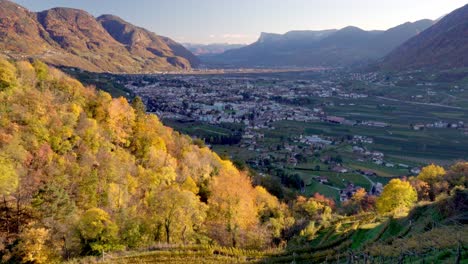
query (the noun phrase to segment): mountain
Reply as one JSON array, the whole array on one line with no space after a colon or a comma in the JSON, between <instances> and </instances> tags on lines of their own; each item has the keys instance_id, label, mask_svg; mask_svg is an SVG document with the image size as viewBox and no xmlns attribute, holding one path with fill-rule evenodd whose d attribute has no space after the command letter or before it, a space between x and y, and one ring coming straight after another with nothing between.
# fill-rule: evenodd
<instances>
[{"instance_id":1,"label":"mountain","mask_svg":"<svg viewBox=\"0 0 468 264\"><path fill-rule=\"evenodd\" d=\"M203 55L212 55L224 53L225 51L244 47L247 45L241 44L230 44L226 43L204 44L199 44L185 43L184 46L194 54L198 56Z\"/></svg>"},{"instance_id":2,"label":"mountain","mask_svg":"<svg viewBox=\"0 0 468 264\"><path fill-rule=\"evenodd\" d=\"M150 58L155 57L161 57L166 58L175 65L179 65L183 67L197 66L199 62L198 58L180 44L166 37L159 36L143 28L138 27L131 24L114 15L103 15L97 18L98 22L104 27L113 38L122 44L126 45L132 53L137 54L141 56ZM187 60L183 60L184 57Z\"/></svg>"},{"instance_id":3,"label":"mountain","mask_svg":"<svg viewBox=\"0 0 468 264\"><path fill-rule=\"evenodd\" d=\"M0 47L2 51L5 51L17 53L40 53L52 48L53 42L52 40L47 38L48 34L42 26L37 20L36 14L31 12L24 8L9 1L2 0L0 3Z\"/></svg>"},{"instance_id":4,"label":"mountain","mask_svg":"<svg viewBox=\"0 0 468 264\"><path fill-rule=\"evenodd\" d=\"M211 58L205 58L206 62L236 66L267 66L271 67L292 66L329 66L334 67L366 62L380 58L408 39L432 25L432 20L422 20L412 23L407 23L385 31L366 31L359 28L350 26L339 30L305 31L292 31L282 35L278 34L262 33L258 41L246 47L229 51Z\"/></svg>"},{"instance_id":5,"label":"mountain","mask_svg":"<svg viewBox=\"0 0 468 264\"><path fill-rule=\"evenodd\" d=\"M189 69L198 65L198 59L189 51L181 45L166 37L159 36L146 30L132 25L115 16L104 15L98 20L88 13L82 10L67 8L55 8L36 13L30 11L8 0L0 0L0 45L2 54L10 58L39 58L53 65L75 67L94 72L118 72L135 73ZM124 40L125 35L130 37Z\"/></svg>"},{"instance_id":6,"label":"mountain","mask_svg":"<svg viewBox=\"0 0 468 264\"><path fill-rule=\"evenodd\" d=\"M408 69L431 68L447 69L451 68L468 66L468 5L464 6L445 16L438 22L431 27L399 46L384 58L381 67L385 69L392 69L397 70Z\"/></svg>"}]
</instances>

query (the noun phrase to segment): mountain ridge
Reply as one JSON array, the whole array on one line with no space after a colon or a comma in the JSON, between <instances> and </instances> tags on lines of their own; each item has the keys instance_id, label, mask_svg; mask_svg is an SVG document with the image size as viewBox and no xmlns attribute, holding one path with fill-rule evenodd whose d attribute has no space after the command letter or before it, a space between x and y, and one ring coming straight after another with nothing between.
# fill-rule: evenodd
<instances>
[{"instance_id":1,"label":"mountain ridge","mask_svg":"<svg viewBox=\"0 0 468 264\"><path fill-rule=\"evenodd\" d=\"M431 27L410 39L398 47L385 57L380 64L381 69L400 70L427 68L449 69L450 68L464 67L468 66L468 36L468 4L458 9L443 17Z\"/></svg>"},{"instance_id":2,"label":"mountain ridge","mask_svg":"<svg viewBox=\"0 0 468 264\"><path fill-rule=\"evenodd\" d=\"M109 28L105 28L99 20L84 10L58 7L35 13L8 0L0 0L0 48L2 48L2 55L8 58L19 59L30 58L35 59L39 58L50 64L57 66L75 67L94 72L141 73L146 73L162 71L169 71L188 70L199 65L199 61L193 54L178 43L169 38L157 35L145 29L133 25L119 18L120 23L152 41L147 42L148 46L139 43L137 50L132 43L127 44L120 42L109 32ZM116 16L111 17L116 20Z\"/></svg>"},{"instance_id":3,"label":"mountain ridge","mask_svg":"<svg viewBox=\"0 0 468 264\"><path fill-rule=\"evenodd\" d=\"M210 58L205 62L237 66L271 66L275 67L288 66L330 66L334 67L351 65L381 58L398 45L432 25L433 21L425 19L414 22L408 22L385 31L377 30L366 31L354 26L349 26L338 30L334 29L313 31L291 31L284 34L262 33L257 41L246 47L235 50L230 50L222 54Z\"/></svg>"}]
</instances>

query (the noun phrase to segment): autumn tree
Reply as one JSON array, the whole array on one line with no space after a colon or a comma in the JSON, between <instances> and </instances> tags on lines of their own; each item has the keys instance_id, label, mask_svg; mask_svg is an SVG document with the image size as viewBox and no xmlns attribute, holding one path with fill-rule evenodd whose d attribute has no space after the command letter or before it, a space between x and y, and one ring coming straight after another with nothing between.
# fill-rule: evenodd
<instances>
[{"instance_id":1,"label":"autumn tree","mask_svg":"<svg viewBox=\"0 0 468 264\"><path fill-rule=\"evenodd\" d=\"M426 182L416 177L410 177L408 181L409 181L412 186L416 191L418 195L418 200L429 200L430 198L429 194L431 189L430 185Z\"/></svg>"},{"instance_id":2,"label":"autumn tree","mask_svg":"<svg viewBox=\"0 0 468 264\"><path fill-rule=\"evenodd\" d=\"M52 252L47 243L50 235L48 230L44 228L37 228L32 226L27 228L20 234L19 239L19 243L15 248L13 253L16 258L20 259L21 263L31 263L40 264L51 263L54 257Z\"/></svg>"},{"instance_id":3,"label":"autumn tree","mask_svg":"<svg viewBox=\"0 0 468 264\"><path fill-rule=\"evenodd\" d=\"M163 188L157 192L154 192L149 201L151 203L150 206L154 213L154 219L160 222L164 228L166 241L168 243L174 242L175 238L182 241L184 244L188 242L188 238L199 229L206 216L206 207L192 191L182 190L175 186L171 186L169 187Z\"/></svg>"},{"instance_id":4,"label":"autumn tree","mask_svg":"<svg viewBox=\"0 0 468 264\"><path fill-rule=\"evenodd\" d=\"M443 167L432 164L431 165L424 167L421 172L417 177L418 180L422 181L427 183L429 188L428 192L429 200L434 201L437 195L445 191L447 191L448 187L448 183L444 179L446 172Z\"/></svg>"},{"instance_id":5,"label":"autumn tree","mask_svg":"<svg viewBox=\"0 0 468 264\"><path fill-rule=\"evenodd\" d=\"M98 208L92 208L85 212L80 219L77 225L77 229L82 245L82 252L86 254L101 254L105 251L108 251L114 249L119 248L117 241L118 229L117 225L111 220L108 213Z\"/></svg>"},{"instance_id":6,"label":"autumn tree","mask_svg":"<svg viewBox=\"0 0 468 264\"><path fill-rule=\"evenodd\" d=\"M361 212L367 212L375 210L375 206L376 200L375 196L369 195L364 188L359 188L353 195L350 199L342 203L342 211L346 214L357 214Z\"/></svg>"},{"instance_id":7,"label":"autumn tree","mask_svg":"<svg viewBox=\"0 0 468 264\"><path fill-rule=\"evenodd\" d=\"M17 173L13 164L10 160L2 156L0 156L0 183L1 181L0 188L0 195L8 195L12 192L15 191L18 185L18 181L19 181Z\"/></svg>"},{"instance_id":8,"label":"autumn tree","mask_svg":"<svg viewBox=\"0 0 468 264\"><path fill-rule=\"evenodd\" d=\"M229 161L220 161L221 167L217 176L213 178L212 184L210 186L210 191L211 195L208 200L208 204L210 207L208 214L208 219L210 227L210 235L223 245L234 246L234 247L243 246L250 242L244 239L247 238L246 234L255 226L258 224L257 211L255 204L255 193L250 181L245 174L240 173Z\"/></svg>"},{"instance_id":9,"label":"autumn tree","mask_svg":"<svg viewBox=\"0 0 468 264\"><path fill-rule=\"evenodd\" d=\"M450 167L450 170L446 173L445 178L448 183L449 183L451 188L455 187L456 186L462 186L466 188L468 187L468 162L459 162Z\"/></svg>"},{"instance_id":10,"label":"autumn tree","mask_svg":"<svg viewBox=\"0 0 468 264\"><path fill-rule=\"evenodd\" d=\"M391 212L402 211L406 210L412 206L417 200L417 193L408 181L403 181L399 179L392 179L384 188L381 195L377 200L376 205L379 213L386 213Z\"/></svg>"},{"instance_id":11,"label":"autumn tree","mask_svg":"<svg viewBox=\"0 0 468 264\"><path fill-rule=\"evenodd\" d=\"M14 65L4 59L0 59L0 91L8 90L8 89L13 87L17 85L16 73L16 69Z\"/></svg>"},{"instance_id":12,"label":"autumn tree","mask_svg":"<svg viewBox=\"0 0 468 264\"><path fill-rule=\"evenodd\" d=\"M422 168L422 169L420 173L417 177L418 179L426 182L430 184L434 183L435 182L441 178L442 176L446 174L446 172L444 168L440 166L432 164Z\"/></svg>"}]
</instances>

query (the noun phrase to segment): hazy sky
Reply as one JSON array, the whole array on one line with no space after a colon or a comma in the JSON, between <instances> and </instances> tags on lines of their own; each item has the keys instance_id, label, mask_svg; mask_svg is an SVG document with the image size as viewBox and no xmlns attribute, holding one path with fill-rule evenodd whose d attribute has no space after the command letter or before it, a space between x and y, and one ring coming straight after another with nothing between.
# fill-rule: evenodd
<instances>
[{"instance_id":1,"label":"hazy sky","mask_svg":"<svg viewBox=\"0 0 468 264\"><path fill-rule=\"evenodd\" d=\"M136 25L144 27L158 34L170 37L180 42L201 43L250 43L255 41L261 32L282 33L292 30L306 30L340 28L350 25L357 26L364 29L386 29L408 21L414 21L425 18L436 19L467 3L465 0L294 0L13 0L34 11L39 11L53 7L72 7L86 10L96 16L103 14L114 14Z\"/></svg>"}]
</instances>

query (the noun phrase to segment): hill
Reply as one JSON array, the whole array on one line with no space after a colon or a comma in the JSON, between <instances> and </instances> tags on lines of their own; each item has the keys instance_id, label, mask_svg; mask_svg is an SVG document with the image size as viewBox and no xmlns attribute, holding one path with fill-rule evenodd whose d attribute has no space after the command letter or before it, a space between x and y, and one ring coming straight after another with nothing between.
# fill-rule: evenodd
<instances>
[{"instance_id":1,"label":"hill","mask_svg":"<svg viewBox=\"0 0 468 264\"><path fill-rule=\"evenodd\" d=\"M53 65L60 66L75 67L94 72L113 72L136 73L164 71L185 70L198 65L198 60L193 54L179 44L168 38L159 36L146 30L132 25L114 16L102 16L100 22L86 11L68 8L55 8L37 13L31 12L26 9L7 0L0 0L0 45L3 56L11 58L39 58ZM128 30L128 35L139 36L131 41L124 41L120 37L118 30ZM120 23L120 27L114 26Z\"/></svg>"},{"instance_id":2,"label":"hill","mask_svg":"<svg viewBox=\"0 0 468 264\"><path fill-rule=\"evenodd\" d=\"M88 88L57 70L37 61L32 64L22 61L13 63L0 59L0 159L0 195L2 199L0 207L0 260L9 262L51 263L62 258L87 255L97 255L113 250L145 247L156 243L179 244L212 244L261 249L267 247L283 228L287 212L282 204L262 187L253 187L247 173L237 170L230 161L222 160L201 142L180 134L163 125L155 115L146 115L143 103L137 98L130 105L125 98L113 99L107 93Z\"/></svg>"},{"instance_id":3,"label":"hill","mask_svg":"<svg viewBox=\"0 0 468 264\"><path fill-rule=\"evenodd\" d=\"M439 21L431 27L404 43L389 54L383 60L381 67L385 69L401 70L406 69L419 69L423 68L436 69L446 69L464 67L468 67L468 5L464 6L445 16Z\"/></svg>"},{"instance_id":4,"label":"hill","mask_svg":"<svg viewBox=\"0 0 468 264\"><path fill-rule=\"evenodd\" d=\"M204 59L207 63L249 67L260 66L276 67L297 66L326 66L330 67L345 66L366 62L380 58L405 41L430 26L433 22L429 20L422 20L412 23L407 23L385 31L366 31L356 27L348 27L338 30L306 31L292 31L283 35L266 33L262 33L258 41L246 47L227 51L222 54Z\"/></svg>"}]
</instances>

